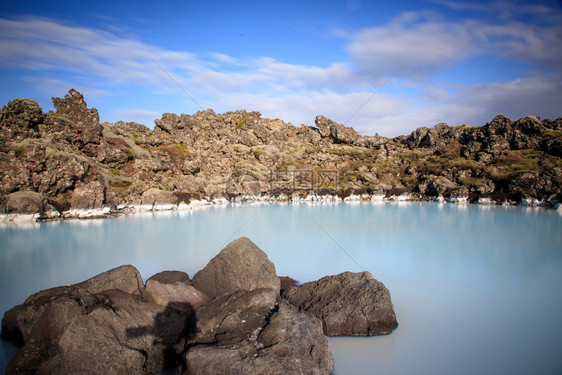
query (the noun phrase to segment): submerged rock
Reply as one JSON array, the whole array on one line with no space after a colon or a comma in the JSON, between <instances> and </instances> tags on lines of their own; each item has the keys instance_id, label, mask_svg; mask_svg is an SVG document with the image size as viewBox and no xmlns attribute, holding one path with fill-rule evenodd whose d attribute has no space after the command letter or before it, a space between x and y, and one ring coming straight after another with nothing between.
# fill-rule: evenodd
<instances>
[{"instance_id":1,"label":"submerged rock","mask_svg":"<svg viewBox=\"0 0 562 375\"><path fill-rule=\"evenodd\" d=\"M259 288L271 288L275 290L279 293L280 287L280 281L276 274L275 267L264 252L250 240L246 236L231 242L200 271L192 279L193 286L207 295L212 298L241 289L247 290L251 290Z\"/></svg>"},{"instance_id":2,"label":"submerged rock","mask_svg":"<svg viewBox=\"0 0 562 375\"><path fill-rule=\"evenodd\" d=\"M388 334L396 327L397 323L389 291L382 283L378 281L368 272L353 273L345 272L338 275L325 277L317 281L306 283L302 285L291 287L283 291L282 297L297 307L301 311L307 312L322 320L325 334L331 336L345 335L350 336L366 336Z\"/></svg>"}]
</instances>

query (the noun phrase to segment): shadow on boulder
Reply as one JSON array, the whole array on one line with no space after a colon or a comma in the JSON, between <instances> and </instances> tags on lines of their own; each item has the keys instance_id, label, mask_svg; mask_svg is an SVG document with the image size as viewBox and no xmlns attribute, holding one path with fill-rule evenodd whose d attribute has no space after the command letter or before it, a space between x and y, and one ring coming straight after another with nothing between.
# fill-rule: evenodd
<instances>
[{"instance_id":1,"label":"shadow on boulder","mask_svg":"<svg viewBox=\"0 0 562 375\"><path fill-rule=\"evenodd\" d=\"M188 339L194 336L196 320L193 307L189 303L179 302L170 302L162 312L156 314L153 325L135 327L126 329L126 333L127 339L148 338L152 339L152 347L161 347L162 370L173 368L180 364L181 357L182 356L186 338Z\"/></svg>"}]
</instances>

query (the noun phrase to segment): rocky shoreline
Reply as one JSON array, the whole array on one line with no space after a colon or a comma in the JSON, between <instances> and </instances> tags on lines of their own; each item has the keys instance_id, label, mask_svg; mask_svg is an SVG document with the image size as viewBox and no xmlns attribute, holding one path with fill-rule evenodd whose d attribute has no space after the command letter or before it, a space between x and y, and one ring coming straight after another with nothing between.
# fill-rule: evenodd
<instances>
[{"instance_id":1,"label":"rocky shoreline","mask_svg":"<svg viewBox=\"0 0 562 375\"><path fill-rule=\"evenodd\" d=\"M505 206L518 206L552 209L562 212L562 205L557 200L549 201L542 201L532 198L525 198L519 202L511 201L496 202L490 198L480 197L476 203L469 203L468 197L432 197L428 199L423 199L406 193L398 196L370 195L366 194L358 195L352 194L344 198L334 195L309 195L305 197L299 196L290 197L286 195L277 196L241 197L228 201L224 198L212 199L208 197L203 199L190 201L189 204L183 202L179 204L139 205L120 205L116 207L105 207L86 209L73 209L61 212L56 211L29 213L20 213L0 214L0 223L9 224L58 221L67 220L81 220L114 218L125 215L149 213L185 212L212 207L220 207L230 205L238 206L253 205L272 205L276 204L287 205L323 205L400 203L430 201L441 204L450 204L463 205L474 204L484 206L500 205Z\"/></svg>"},{"instance_id":2,"label":"rocky shoreline","mask_svg":"<svg viewBox=\"0 0 562 375\"><path fill-rule=\"evenodd\" d=\"M144 283L138 271L132 266L121 266L80 283L40 291L5 313L2 322L2 338L16 343L21 349L8 365L7 374L47 373L67 374L78 373L127 374L148 374L174 369L180 374L328 374L333 370L334 362L326 336L366 336L390 334L397 325L389 290L368 272L353 273L348 272L299 285L288 277L278 277L274 266L263 251L247 238L243 237L230 243L192 278L182 271L165 271L152 276Z\"/></svg>"},{"instance_id":3,"label":"rocky shoreline","mask_svg":"<svg viewBox=\"0 0 562 375\"><path fill-rule=\"evenodd\" d=\"M329 203L367 201L432 201L457 203L518 204L558 208L562 198L562 119L550 120L530 116L514 121L500 115L483 126L449 126L441 123L431 128L422 127L408 135L391 138L377 136L362 136L352 129L322 116L316 117L314 126L288 124L278 119L262 118L259 112L237 111L217 114L211 110L197 112L193 115L164 113L155 123L154 129L135 123L100 123L97 109L88 107L80 93L72 89L64 98L52 98L56 111L44 112L33 99L17 98L0 110L0 221L47 220L101 217L136 211L185 210L207 205L262 203Z\"/></svg>"}]
</instances>

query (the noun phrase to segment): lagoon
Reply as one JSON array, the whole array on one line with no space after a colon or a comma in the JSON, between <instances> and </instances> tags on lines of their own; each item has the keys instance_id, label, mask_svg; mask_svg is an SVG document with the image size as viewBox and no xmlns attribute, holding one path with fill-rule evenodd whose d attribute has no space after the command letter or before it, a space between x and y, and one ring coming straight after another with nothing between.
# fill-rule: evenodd
<instances>
[{"instance_id":1,"label":"lagoon","mask_svg":"<svg viewBox=\"0 0 562 375\"><path fill-rule=\"evenodd\" d=\"M369 271L390 289L399 326L388 336L359 338L331 337L330 344L336 362L334 374L499 374L562 373L562 215L555 211L535 208L417 203L381 203L377 204L226 206L181 212L137 214L114 219L0 226L0 314L24 301L27 296L42 289L79 282L121 264L131 264L139 268L144 280L162 270L182 270L192 276L233 239L246 235L268 254L279 274L304 282L347 271ZM15 351L12 345L1 342L0 374Z\"/></svg>"}]
</instances>

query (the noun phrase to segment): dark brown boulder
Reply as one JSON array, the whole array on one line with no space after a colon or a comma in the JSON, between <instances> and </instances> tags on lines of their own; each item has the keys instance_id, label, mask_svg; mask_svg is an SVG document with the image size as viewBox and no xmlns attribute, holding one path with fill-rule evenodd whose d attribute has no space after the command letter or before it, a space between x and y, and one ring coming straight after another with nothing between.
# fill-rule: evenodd
<instances>
[{"instance_id":1,"label":"dark brown boulder","mask_svg":"<svg viewBox=\"0 0 562 375\"><path fill-rule=\"evenodd\" d=\"M188 285L191 285L191 281L188 274L182 271L178 271L163 271L156 274L147 279L147 283L152 280L153 281L157 281L164 284L172 284L182 282Z\"/></svg>"},{"instance_id":2,"label":"dark brown boulder","mask_svg":"<svg viewBox=\"0 0 562 375\"><path fill-rule=\"evenodd\" d=\"M192 311L188 306L181 304L158 305L145 302L139 296L114 289L85 297L81 303L65 297L58 298L47 308L32 332L27 343L10 363L7 373L12 374L36 373L41 374L72 374L81 373L104 374L136 374L157 372L176 366L184 347L185 338L192 326Z\"/></svg>"},{"instance_id":3,"label":"dark brown boulder","mask_svg":"<svg viewBox=\"0 0 562 375\"><path fill-rule=\"evenodd\" d=\"M348 271L338 275L325 277L317 281L306 283L302 285L291 287L283 291L282 297L297 307L301 311L306 311L322 320L325 334L331 336L345 335L350 336L366 336L388 334L396 327L397 323L389 291L382 283L378 281L368 272L352 273Z\"/></svg>"},{"instance_id":4,"label":"dark brown boulder","mask_svg":"<svg viewBox=\"0 0 562 375\"><path fill-rule=\"evenodd\" d=\"M279 277L280 283L280 287L281 291L297 284L297 281L288 276L281 276Z\"/></svg>"},{"instance_id":5,"label":"dark brown boulder","mask_svg":"<svg viewBox=\"0 0 562 375\"><path fill-rule=\"evenodd\" d=\"M116 268L98 275L83 282L69 286L56 287L41 291L29 297L22 305L18 305L6 312L2 320L2 338L10 340L20 345L27 342L30 334L36 324L43 313L55 298L64 297L79 301L89 295L110 289L118 289L128 293L140 296L144 286L139 272L135 267L128 265Z\"/></svg>"},{"instance_id":6,"label":"dark brown boulder","mask_svg":"<svg viewBox=\"0 0 562 375\"><path fill-rule=\"evenodd\" d=\"M47 361L58 349L58 343L61 337L68 326L76 317L84 313L82 308L73 300L69 298L64 297L55 299L37 320L35 325L28 337L26 345L22 348L10 362L6 373L11 374L36 373L45 361Z\"/></svg>"},{"instance_id":7,"label":"dark brown boulder","mask_svg":"<svg viewBox=\"0 0 562 375\"><path fill-rule=\"evenodd\" d=\"M242 237L230 243L201 270L192 279L193 286L207 295L212 298L219 296L226 293L231 293L240 289L249 290L260 288L271 288L279 292L280 288L280 282L276 274L275 267L264 252L250 240L246 237Z\"/></svg>"},{"instance_id":8,"label":"dark brown boulder","mask_svg":"<svg viewBox=\"0 0 562 375\"><path fill-rule=\"evenodd\" d=\"M299 312L296 308L285 301L281 301L276 311L272 313L267 322L261 329L259 334L238 342L221 343L214 345L198 345L190 347L185 356L185 362L184 375L239 374L256 374L261 375L284 374L315 375L330 374L335 363L329 348L329 341L322 331L321 321L311 315Z\"/></svg>"},{"instance_id":9,"label":"dark brown boulder","mask_svg":"<svg viewBox=\"0 0 562 375\"><path fill-rule=\"evenodd\" d=\"M195 336L189 340L188 344L215 343L228 344L250 339L257 336L262 328L267 324L267 319L274 309L279 299L278 291L268 288L259 288L251 291L239 290L231 294L226 294L214 299L197 310L196 315Z\"/></svg>"},{"instance_id":10,"label":"dark brown boulder","mask_svg":"<svg viewBox=\"0 0 562 375\"><path fill-rule=\"evenodd\" d=\"M11 214L9 213L21 214L38 213L42 211L44 206L44 197L40 193L29 191L19 191L8 195L6 201L6 213Z\"/></svg>"}]
</instances>

